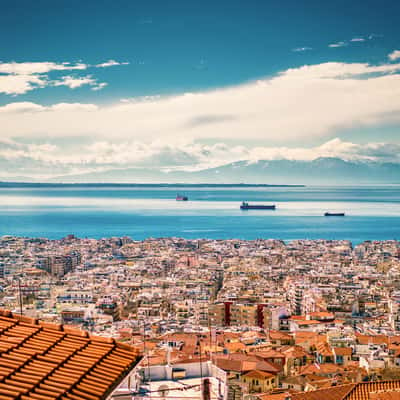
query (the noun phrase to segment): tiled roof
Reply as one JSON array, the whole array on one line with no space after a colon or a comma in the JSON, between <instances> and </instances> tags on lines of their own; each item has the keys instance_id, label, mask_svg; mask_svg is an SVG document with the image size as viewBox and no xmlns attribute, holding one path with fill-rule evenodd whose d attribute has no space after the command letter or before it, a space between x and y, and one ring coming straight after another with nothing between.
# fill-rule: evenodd
<instances>
[{"instance_id":1,"label":"tiled roof","mask_svg":"<svg viewBox=\"0 0 400 400\"><path fill-rule=\"evenodd\" d=\"M235 342L233 343L227 343L225 344L225 348L230 352L235 352L239 351L244 350L246 349L246 345L240 342Z\"/></svg>"},{"instance_id":2,"label":"tiled roof","mask_svg":"<svg viewBox=\"0 0 400 400\"><path fill-rule=\"evenodd\" d=\"M391 381L383 381L369 382L353 383L322 389L294 394L288 397L292 400L382 400L398 400L400 397L395 397L399 392L395 391L400 388L400 380L393 380ZM388 396L384 397L376 397L378 392L381 396L389 391L392 397ZM262 400L273 400L267 394Z\"/></svg>"},{"instance_id":3,"label":"tiled roof","mask_svg":"<svg viewBox=\"0 0 400 400\"><path fill-rule=\"evenodd\" d=\"M347 394L353 390L355 384L347 384L345 385L337 386L329 388L316 390L315 391L305 392L293 395L290 399L293 400L341 400L345 399Z\"/></svg>"},{"instance_id":4,"label":"tiled roof","mask_svg":"<svg viewBox=\"0 0 400 400\"><path fill-rule=\"evenodd\" d=\"M351 356L352 354L352 348L350 347L334 347L334 351L335 355L347 356Z\"/></svg>"},{"instance_id":5,"label":"tiled roof","mask_svg":"<svg viewBox=\"0 0 400 400\"><path fill-rule=\"evenodd\" d=\"M248 354L251 355L261 357L266 359L269 358L285 358L285 355L278 351L271 349L265 349L267 350L262 350L250 353Z\"/></svg>"},{"instance_id":6,"label":"tiled roof","mask_svg":"<svg viewBox=\"0 0 400 400\"><path fill-rule=\"evenodd\" d=\"M9 400L13 399L24 400L104 400L136 364L140 358L138 353L131 347L120 343L116 343L114 339L91 336L86 332L77 330L63 325L40 322L34 319L14 314L5 310L0 310L0 400Z\"/></svg>"},{"instance_id":7,"label":"tiled roof","mask_svg":"<svg viewBox=\"0 0 400 400\"><path fill-rule=\"evenodd\" d=\"M242 373L251 371L256 369L275 374L279 372L279 368L272 364L262 360L252 357L235 358L232 356L238 355L238 353L227 356L217 356L215 359L215 364L220 368L226 371L233 371Z\"/></svg>"},{"instance_id":8,"label":"tiled roof","mask_svg":"<svg viewBox=\"0 0 400 400\"><path fill-rule=\"evenodd\" d=\"M282 351L284 354L286 358L295 358L310 357L310 353L309 355L301 346L291 346L283 349Z\"/></svg>"},{"instance_id":9,"label":"tiled roof","mask_svg":"<svg viewBox=\"0 0 400 400\"><path fill-rule=\"evenodd\" d=\"M256 395L258 399L263 400L286 400L289 396L290 393L288 392L284 392L286 393L270 394L261 394L259 395L255 394L255 397Z\"/></svg>"},{"instance_id":10,"label":"tiled roof","mask_svg":"<svg viewBox=\"0 0 400 400\"><path fill-rule=\"evenodd\" d=\"M283 332L270 330L269 333L269 338L272 340L293 340L292 336L288 334Z\"/></svg>"},{"instance_id":11,"label":"tiled roof","mask_svg":"<svg viewBox=\"0 0 400 400\"><path fill-rule=\"evenodd\" d=\"M400 389L400 380L393 380L389 381L381 381L367 382L359 383L354 389L344 400L369 400L369 394L373 392L384 391L392 391L395 389Z\"/></svg>"},{"instance_id":12,"label":"tiled roof","mask_svg":"<svg viewBox=\"0 0 400 400\"><path fill-rule=\"evenodd\" d=\"M389 337L384 335L368 335L356 334L356 338L358 343L361 344L375 344L377 345L386 344L386 346L389 342Z\"/></svg>"},{"instance_id":13,"label":"tiled roof","mask_svg":"<svg viewBox=\"0 0 400 400\"><path fill-rule=\"evenodd\" d=\"M253 395L257 397L260 400L285 400L292 395L298 392L292 389L287 389L289 390L285 390L279 393L267 394L258 394L254 393Z\"/></svg>"},{"instance_id":14,"label":"tiled roof","mask_svg":"<svg viewBox=\"0 0 400 400\"><path fill-rule=\"evenodd\" d=\"M322 321L314 320L307 320L303 319L305 320L296 320L297 325L301 326L304 325L314 325L322 323L320 322Z\"/></svg>"},{"instance_id":15,"label":"tiled roof","mask_svg":"<svg viewBox=\"0 0 400 400\"><path fill-rule=\"evenodd\" d=\"M331 349L328 343L326 342L320 342L322 343L317 343L316 348L317 352L323 356L332 356L333 354Z\"/></svg>"},{"instance_id":16,"label":"tiled roof","mask_svg":"<svg viewBox=\"0 0 400 400\"><path fill-rule=\"evenodd\" d=\"M311 316L309 317L320 318L328 318L332 319L334 318L334 314L329 312L313 312L309 314Z\"/></svg>"},{"instance_id":17,"label":"tiled roof","mask_svg":"<svg viewBox=\"0 0 400 400\"><path fill-rule=\"evenodd\" d=\"M254 370L244 374L245 377L261 379L274 377L274 375L268 372L258 370Z\"/></svg>"},{"instance_id":18,"label":"tiled roof","mask_svg":"<svg viewBox=\"0 0 400 400\"><path fill-rule=\"evenodd\" d=\"M397 391L392 391L388 392L386 391L382 392L370 393L370 400L400 400L400 391L396 390Z\"/></svg>"}]
</instances>

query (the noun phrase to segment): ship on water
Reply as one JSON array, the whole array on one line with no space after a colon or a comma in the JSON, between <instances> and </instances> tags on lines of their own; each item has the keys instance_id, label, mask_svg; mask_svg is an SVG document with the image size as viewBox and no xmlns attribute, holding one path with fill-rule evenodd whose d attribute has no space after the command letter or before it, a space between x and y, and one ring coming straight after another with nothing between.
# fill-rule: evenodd
<instances>
[{"instance_id":1,"label":"ship on water","mask_svg":"<svg viewBox=\"0 0 400 400\"><path fill-rule=\"evenodd\" d=\"M188 201L188 197L183 195L177 194L176 199L176 201Z\"/></svg>"},{"instance_id":2,"label":"ship on water","mask_svg":"<svg viewBox=\"0 0 400 400\"><path fill-rule=\"evenodd\" d=\"M343 212L326 212L325 211L324 216L345 216L345 213Z\"/></svg>"},{"instance_id":3,"label":"ship on water","mask_svg":"<svg viewBox=\"0 0 400 400\"><path fill-rule=\"evenodd\" d=\"M244 200L240 206L241 211L242 210L275 210L277 206L273 205L259 205L255 204L251 205L247 202L244 202Z\"/></svg>"}]
</instances>

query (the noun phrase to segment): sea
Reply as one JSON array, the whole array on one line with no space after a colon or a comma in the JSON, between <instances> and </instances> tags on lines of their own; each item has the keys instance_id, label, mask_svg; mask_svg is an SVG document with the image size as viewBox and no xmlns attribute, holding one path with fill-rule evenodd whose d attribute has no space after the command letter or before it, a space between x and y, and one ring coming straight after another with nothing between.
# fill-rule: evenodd
<instances>
[{"instance_id":1,"label":"sea","mask_svg":"<svg viewBox=\"0 0 400 400\"><path fill-rule=\"evenodd\" d=\"M136 240L165 237L225 239L265 239L272 238L287 241L299 239L326 239L349 240L356 244L366 240L400 240L400 185L364 186L308 186L302 187L250 185L82 185L0 184L0 235L9 235L58 239L70 234L83 238L99 238L128 236ZM276 210L240 210L241 201L247 201L251 204L276 204ZM345 217L325 217L324 212L345 212ZM177 194L187 196L189 201L176 201Z\"/></svg>"}]
</instances>

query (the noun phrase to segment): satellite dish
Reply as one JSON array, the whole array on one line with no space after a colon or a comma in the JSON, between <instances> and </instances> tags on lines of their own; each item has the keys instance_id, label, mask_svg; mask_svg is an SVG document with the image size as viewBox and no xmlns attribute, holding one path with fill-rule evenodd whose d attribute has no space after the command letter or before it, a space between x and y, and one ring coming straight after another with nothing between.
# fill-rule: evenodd
<instances>
[{"instance_id":1,"label":"satellite dish","mask_svg":"<svg viewBox=\"0 0 400 400\"><path fill-rule=\"evenodd\" d=\"M165 384L163 384L158 387L158 395L163 398L165 398L168 394L169 390L169 386Z\"/></svg>"}]
</instances>

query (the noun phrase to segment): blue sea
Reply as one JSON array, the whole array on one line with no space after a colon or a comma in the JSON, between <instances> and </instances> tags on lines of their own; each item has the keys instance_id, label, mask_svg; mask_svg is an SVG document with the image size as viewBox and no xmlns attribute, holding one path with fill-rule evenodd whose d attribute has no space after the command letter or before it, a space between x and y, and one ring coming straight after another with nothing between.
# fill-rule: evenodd
<instances>
[{"instance_id":1,"label":"blue sea","mask_svg":"<svg viewBox=\"0 0 400 400\"><path fill-rule=\"evenodd\" d=\"M118 185L43 185L15 185L0 185L0 235L13 235L33 237L61 238L68 234L74 234L79 237L97 238L126 235L138 240L153 237L209 238L216 239L239 238L243 239L274 238L287 241L295 239L346 239L356 243L366 240L400 239L400 186L321 187L311 186L306 187L226 186L184 186L146 185L142 186ZM248 201L252 204L276 204L276 210L258 210L240 211L239 206L242 201ZM325 211L346 213L346 217L323 217ZM188 196L190 201L184 202L175 200L177 193Z\"/></svg>"}]
</instances>

